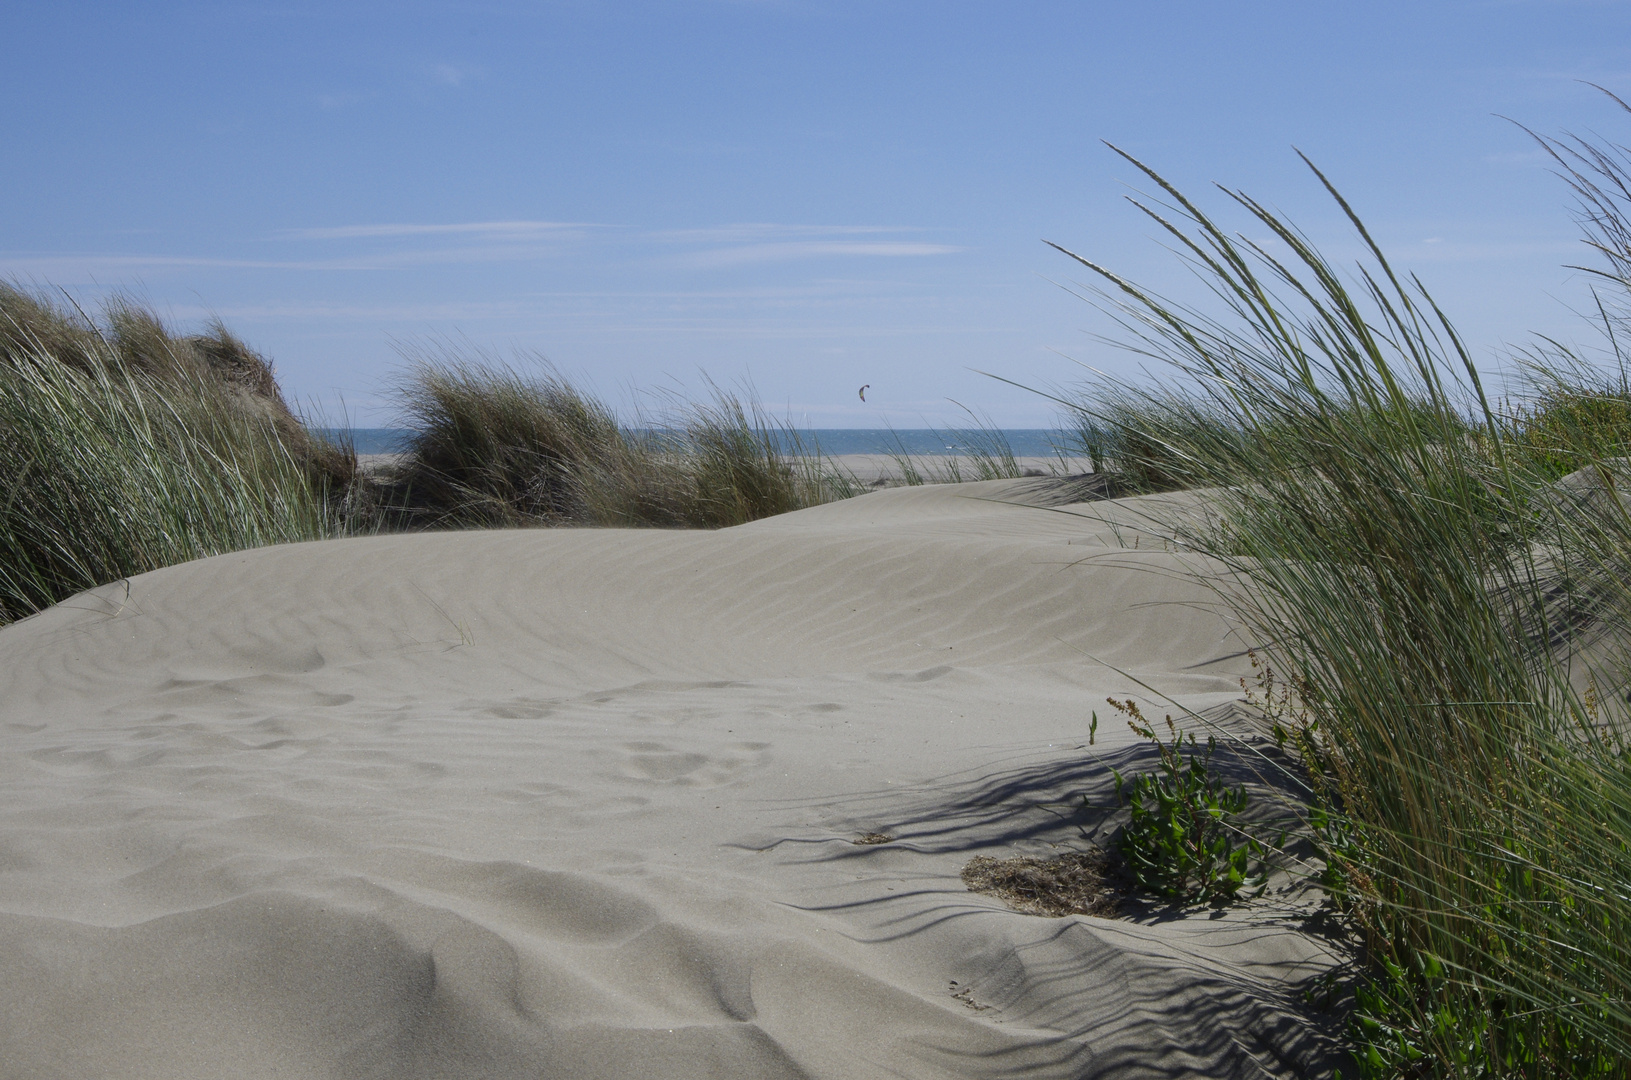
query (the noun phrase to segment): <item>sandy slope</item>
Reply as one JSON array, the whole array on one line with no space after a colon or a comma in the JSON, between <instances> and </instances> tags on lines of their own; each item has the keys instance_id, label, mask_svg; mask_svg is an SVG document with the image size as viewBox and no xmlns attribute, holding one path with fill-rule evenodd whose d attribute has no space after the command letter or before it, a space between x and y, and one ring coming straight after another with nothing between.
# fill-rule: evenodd
<instances>
[{"instance_id":1,"label":"sandy slope","mask_svg":"<svg viewBox=\"0 0 1631 1080\"><path fill-rule=\"evenodd\" d=\"M904 483L900 459L884 454L848 454L824 457L822 464L827 468L849 476L863 484L873 486L897 486ZM978 476L977 463L965 456L934 455L911 458L912 467L931 482L951 479L953 467L965 479ZM1047 476L1090 472L1091 462L1082 458L1020 456L1013 461L1021 472L1030 471L1032 475Z\"/></svg>"},{"instance_id":2,"label":"sandy slope","mask_svg":"<svg viewBox=\"0 0 1631 1080\"><path fill-rule=\"evenodd\" d=\"M1106 694L1136 692L1133 675L1199 709L1238 697L1239 647L1158 541L1079 516L994 500L1036 498L1034 483L898 489L717 533L569 530L388 536L259 550L173 567L82 596L0 632L0 1078L475 1077L677 1078L1292 1075L1326 1064L1328 1018L1304 1012L1297 986L1331 962L1324 946L1271 908L1140 922L1026 917L963 889L957 871L975 853L1047 852L1080 836L1068 800L1104 786L1106 769L1083 749L1088 708L1101 704L1100 755L1123 761L1140 750L1101 705ZM1093 509L1131 523L1139 508L1130 502ZM879 829L898 842L863 848L850 839Z\"/></svg>"}]
</instances>

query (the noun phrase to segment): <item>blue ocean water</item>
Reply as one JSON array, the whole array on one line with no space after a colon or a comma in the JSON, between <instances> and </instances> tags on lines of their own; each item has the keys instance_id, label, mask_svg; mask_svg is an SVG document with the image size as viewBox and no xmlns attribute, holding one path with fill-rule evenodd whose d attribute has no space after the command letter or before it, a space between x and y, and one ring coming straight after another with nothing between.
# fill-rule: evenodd
<instances>
[{"instance_id":1,"label":"blue ocean water","mask_svg":"<svg viewBox=\"0 0 1631 1080\"><path fill-rule=\"evenodd\" d=\"M1003 442L1016 457L1053 456L1061 450L1078 455L1080 451L1064 432L1048 429L997 429L985 430L911 429L816 429L799 433L807 448L812 442L826 455L905 453L912 456L963 455L978 452L1000 454Z\"/></svg>"},{"instance_id":2,"label":"blue ocean water","mask_svg":"<svg viewBox=\"0 0 1631 1080\"><path fill-rule=\"evenodd\" d=\"M968 454L977 450L997 452L995 441L999 436L1017 457L1054 456L1062 448L1067 454L1080 455L1080 449L1063 432L1049 429L1014 429L983 431L966 431L923 429L815 429L798 433L805 451L817 446L826 455L903 453L918 457ZM324 433L332 438L349 437L360 455L399 452L410 434L407 429L385 428L354 428L345 430L325 429Z\"/></svg>"}]
</instances>

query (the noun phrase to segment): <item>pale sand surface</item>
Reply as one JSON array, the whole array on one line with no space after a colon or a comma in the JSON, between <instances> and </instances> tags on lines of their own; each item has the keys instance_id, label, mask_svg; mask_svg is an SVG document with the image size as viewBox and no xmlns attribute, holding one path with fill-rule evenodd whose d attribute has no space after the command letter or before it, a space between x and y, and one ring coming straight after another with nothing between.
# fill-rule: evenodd
<instances>
[{"instance_id":1,"label":"pale sand surface","mask_svg":"<svg viewBox=\"0 0 1631 1080\"><path fill-rule=\"evenodd\" d=\"M173 567L85 594L0 633L0 1078L613 1078L1291 1076L1328 1069L1330 1019L1302 1003L1301 988L1334 960L1275 899L1225 913L1121 920L1028 917L962 888L958 870L975 854L1049 854L1082 840L1070 801L1143 752L1103 699L1139 691L1135 677L1197 709L1238 699L1242 648L1161 544L1094 520L1003 500L1051 501L1033 482L894 489L717 533L571 529L397 535L263 549ZM1133 522L1138 503L1075 508ZM1084 746L1091 707L1101 715L1096 762ZM850 843L873 830L900 838L880 847Z\"/></svg>"},{"instance_id":2,"label":"pale sand surface","mask_svg":"<svg viewBox=\"0 0 1631 1080\"><path fill-rule=\"evenodd\" d=\"M849 454L828 456L825 461L838 470L853 476L865 484L890 485L900 483L903 478L899 461L892 456L879 454ZM1022 456L1014 459L1021 472L1030 471L1042 475L1062 475L1083 474L1091 471L1091 463L1085 458ZM973 459L956 455L925 456L912 457L912 465L927 479L947 479L947 471L954 460L967 479L974 474Z\"/></svg>"},{"instance_id":3,"label":"pale sand surface","mask_svg":"<svg viewBox=\"0 0 1631 1080\"><path fill-rule=\"evenodd\" d=\"M830 455L822 460L838 471L851 475L864 484L893 485L903 482L902 471L896 457L880 454ZM1015 457L1015 464L1023 471L1032 470L1041 475L1060 475L1083 474L1091 471L1091 462L1084 458L1039 457ZM939 478L945 475L950 460L955 458L966 475L973 475L972 459L951 455L921 456L913 458L914 467L927 477ZM400 461L401 454L359 454L358 465L366 472L378 472Z\"/></svg>"}]
</instances>

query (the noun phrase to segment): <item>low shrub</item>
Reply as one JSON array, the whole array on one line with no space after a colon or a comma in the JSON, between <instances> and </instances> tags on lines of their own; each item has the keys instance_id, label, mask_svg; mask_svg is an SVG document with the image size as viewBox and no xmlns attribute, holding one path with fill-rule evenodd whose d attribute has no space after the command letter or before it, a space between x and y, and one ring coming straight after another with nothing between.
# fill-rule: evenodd
<instances>
[{"instance_id":1,"label":"low shrub","mask_svg":"<svg viewBox=\"0 0 1631 1080\"><path fill-rule=\"evenodd\" d=\"M1168 738L1162 738L1134 701L1109 699L1109 704L1127 716L1131 730L1155 744L1161 760L1157 769L1128 778L1113 769L1117 801L1127 807L1131 818L1118 834L1116 845L1133 888L1186 903L1196 901L1224 904L1261 892L1267 881L1269 846L1257 838L1242 816L1251 799L1243 786L1230 787L1210 768L1217 745L1212 735L1201 751L1192 732L1186 736L1167 715Z\"/></svg>"}]
</instances>

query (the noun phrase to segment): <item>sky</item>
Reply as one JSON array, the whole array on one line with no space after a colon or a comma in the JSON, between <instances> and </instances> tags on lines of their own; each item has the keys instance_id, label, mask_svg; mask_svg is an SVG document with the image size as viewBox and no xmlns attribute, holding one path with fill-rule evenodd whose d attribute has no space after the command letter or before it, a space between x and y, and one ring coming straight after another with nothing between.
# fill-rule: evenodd
<instances>
[{"instance_id":1,"label":"sky","mask_svg":"<svg viewBox=\"0 0 1631 1080\"><path fill-rule=\"evenodd\" d=\"M1099 340L1106 320L1072 291L1085 277L1048 240L1179 297L1194 284L1125 197L1149 185L1105 144L1122 147L1216 210L1224 205L1213 183L1244 190L1291 217L1339 262L1358 255L1352 236L1294 151L1305 151L1343 191L1396 264L1419 274L1491 372L1535 333L1586 341L1584 260L1570 195L1523 128L1631 142L1631 119L1587 82L1631 96L1631 4L1620 0L1312 3L882 0L538 0L534 2L59 2L5 5L7 131L0 143L0 277L93 302L116 291L141 299L182 332L216 316L271 360L290 401L337 424L392 426L394 394L410 357L451 350L530 368L541 360L625 410L664 390L700 396L707 382L751 387L772 410L813 428L954 425L965 406L1002 427L1047 427L1057 415L1049 400L980 373L1043 389L1072 385L1089 368L1133 376L1137 359Z\"/></svg>"}]
</instances>

